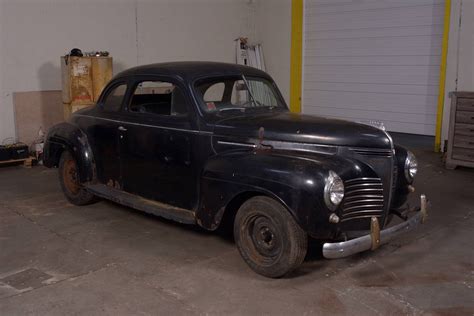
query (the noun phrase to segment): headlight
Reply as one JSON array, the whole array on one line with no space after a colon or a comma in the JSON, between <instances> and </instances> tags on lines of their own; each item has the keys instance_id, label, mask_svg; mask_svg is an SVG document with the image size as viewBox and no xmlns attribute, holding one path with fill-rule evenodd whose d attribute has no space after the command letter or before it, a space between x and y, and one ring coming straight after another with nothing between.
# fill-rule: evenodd
<instances>
[{"instance_id":1,"label":"headlight","mask_svg":"<svg viewBox=\"0 0 474 316\"><path fill-rule=\"evenodd\" d=\"M405 176L407 180L407 181L412 182L417 172L418 167L416 158L415 157L409 150L407 153L407 156L405 162Z\"/></svg>"},{"instance_id":2,"label":"headlight","mask_svg":"<svg viewBox=\"0 0 474 316\"><path fill-rule=\"evenodd\" d=\"M324 191L324 199L326 204L329 209L334 210L341 202L344 196L344 185L342 179L333 171L329 171L329 175L326 180Z\"/></svg>"}]
</instances>

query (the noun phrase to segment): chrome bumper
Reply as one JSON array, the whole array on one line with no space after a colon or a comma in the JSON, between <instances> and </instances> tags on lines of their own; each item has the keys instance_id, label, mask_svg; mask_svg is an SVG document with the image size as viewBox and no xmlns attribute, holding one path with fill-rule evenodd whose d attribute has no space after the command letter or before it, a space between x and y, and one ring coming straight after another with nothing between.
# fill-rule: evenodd
<instances>
[{"instance_id":1,"label":"chrome bumper","mask_svg":"<svg viewBox=\"0 0 474 316\"><path fill-rule=\"evenodd\" d=\"M416 210L416 214L405 221L395 226L380 231L378 219L376 217L372 217L371 222L371 234L346 241L333 243L324 243L323 248L323 257L330 259L342 258L364 251L377 249L379 246L387 243L406 232L413 230L425 221L427 216L427 203L425 195L420 195L420 207Z\"/></svg>"}]
</instances>

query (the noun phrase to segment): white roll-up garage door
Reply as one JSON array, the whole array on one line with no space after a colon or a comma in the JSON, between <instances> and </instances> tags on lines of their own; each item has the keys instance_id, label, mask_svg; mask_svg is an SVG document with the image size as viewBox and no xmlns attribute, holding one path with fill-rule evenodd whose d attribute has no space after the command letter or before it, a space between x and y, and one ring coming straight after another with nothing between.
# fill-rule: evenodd
<instances>
[{"instance_id":1,"label":"white roll-up garage door","mask_svg":"<svg viewBox=\"0 0 474 316\"><path fill-rule=\"evenodd\" d=\"M339 118L356 121L382 121L389 131L429 135L434 135L435 127L443 24L444 0L305 0L304 16L303 83L303 113Z\"/></svg>"}]
</instances>

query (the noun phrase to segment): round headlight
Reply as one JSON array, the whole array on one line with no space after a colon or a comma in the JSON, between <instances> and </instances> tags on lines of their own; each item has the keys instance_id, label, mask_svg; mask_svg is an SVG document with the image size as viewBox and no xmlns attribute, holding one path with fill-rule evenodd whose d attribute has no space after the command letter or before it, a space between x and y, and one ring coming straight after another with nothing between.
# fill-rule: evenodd
<instances>
[{"instance_id":1,"label":"round headlight","mask_svg":"<svg viewBox=\"0 0 474 316\"><path fill-rule=\"evenodd\" d=\"M324 197L326 205L329 209L334 210L341 202L344 196L344 185L342 179L333 171L329 171L329 174L326 180L324 191Z\"/></svg>"},{"instance_id":2,"label":"round headlight","mask_svg":"<svg viewBox=\"0 0 474 316\"><path fill-rule=\"evenodd\" d=\"M411 182L414 178L417 172L418 166L417 161L414 155L409 151L408 150L405 164L405 176L407 180L407 181Z\"/></svg>"}]
</instances>

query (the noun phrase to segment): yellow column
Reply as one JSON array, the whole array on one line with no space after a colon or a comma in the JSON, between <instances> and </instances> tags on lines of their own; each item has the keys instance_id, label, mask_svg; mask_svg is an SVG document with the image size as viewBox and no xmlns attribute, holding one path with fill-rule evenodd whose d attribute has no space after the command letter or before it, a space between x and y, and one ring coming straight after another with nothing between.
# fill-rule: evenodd
<instances>
[{"instance_id":1,"label":"yellow column","mask_svg":"<svg viewBox=\"0 0 474 316\"><path fill-rule=\"evenodd\" d=\"M290 82L290 108L291 112L300 113L301 111L302 78L302 49L303 27L303 0L292 0L292 18L291 41L291 59Z\"/></svg>"},{"instance_id":2,"label":"yellow column","mask_svg":"<svg viewBox=\"0 0 474 316\"><path fill-rule=\"evenodd\" d=\"M442 50L440 70L439 93L438 97L437 114L436 124L435 139L435 151L439 153L441 146L441 138L444 104L446 71L447 57L449 36L450 20L451 4L451 0L445 0L444 25L442 44Z\"/></svg>"}]
</instances>

